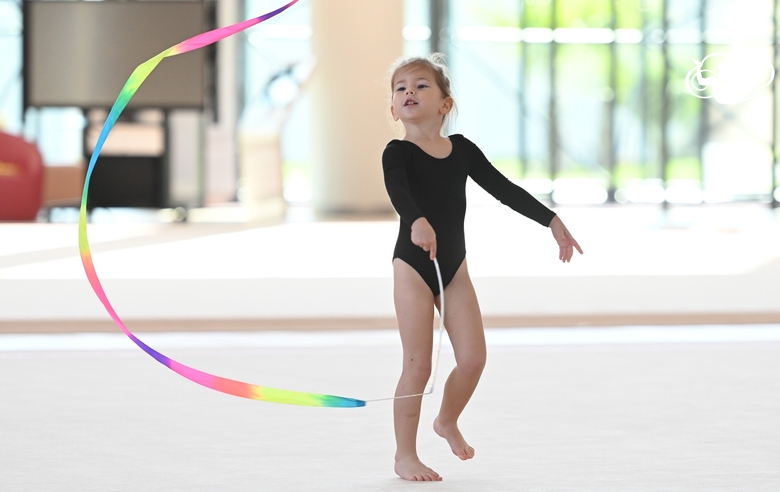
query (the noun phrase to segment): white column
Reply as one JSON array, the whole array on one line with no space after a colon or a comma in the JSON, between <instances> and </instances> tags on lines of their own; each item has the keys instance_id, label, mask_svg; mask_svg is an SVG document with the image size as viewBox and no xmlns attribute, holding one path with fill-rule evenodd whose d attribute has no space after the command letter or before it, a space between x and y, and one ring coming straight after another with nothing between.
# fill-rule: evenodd
<instances>
[{"instance_id":1,"label":"white column","mask_svg":"<svg viewBox=\"0 0 780 492\"><path fill-rule=\"evenodd\" d=\"M168 119L169 143L168 153L169 165L169 205L176 206L194 207L199 205L199 174L202 160L203 120L202 111L190 109L171 110Z\"/></svg>"},{"instance_id":2,"label":"white column","mask_svg":"<svg viewBox=\"0 0 780 492\"><path fill-rule=\"evenodd\" d=\"M359 212L366 213L392 210L383 183L381 163L381 154L388 141L395 137L389 120L390 92L387 72L391 63L403 53L403 0L312 0L313 50L318 62L310 85L312 101L311 153L313 205L320 212Z\"/></svg>"}]
</instances>

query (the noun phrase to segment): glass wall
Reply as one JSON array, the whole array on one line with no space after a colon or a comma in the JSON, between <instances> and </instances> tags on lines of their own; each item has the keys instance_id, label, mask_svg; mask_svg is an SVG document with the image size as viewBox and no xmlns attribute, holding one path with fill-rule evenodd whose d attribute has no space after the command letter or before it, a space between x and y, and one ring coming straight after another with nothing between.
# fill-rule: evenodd
<instances>
[{"instance_id":1,"label":"glass wall","mask_svg":"<svg viewBox=\"0 0 780 492\"><path fill-rule=\"evenodd\" d=\"M449 52L462 112L456 128L477 142L500 169L534 192L560 203L646 202L692 203L746 200L770 201L775 179L772 172L774 138L772 76L774 3L768 0L733 3L726 0L507 0L487 2L476 0L449 0ZM705 85L690 82L701 74ZM705 62L697 72L697 60Z\"/></svg>"},{"instance_id":2,"label":"glass wall","mask_svg":"<svg viewBox=\"0 0 780 492\"><path fill-rule=\"evenodd\" d=\"M308 165L309 137L309 102L304 89L311 61L311 1L300 0L295 7L278 16L247 30L243 34L244 83L243 92L243 112L239 124L239 132L258 132L268 125L277 125L267 131L283 130L281 137L283 164L284 194L286 201L293 203L307 203L311 197L310 170ZM255 17L264 14L268 9L268 2L261 0L246 0L245 18Z\"/></svg>"},{"instance_id":3,"label":"glass wall","mask_svg":"<svg viewBox=\"0 0 780 492\"><path fill-rule=\"evenodd\" d=\"M644 202L690 203L771 199L777 168L773 167L776 136L774 84L769 84L774 56L775 4L767 0L522 0L405 0L405 53L425 54L436 41L449 56L460 113L452 131L464 134L481 146L497 167L535 193L561 203ZM306 203L310 195L308 160L308 102L304 88L311 47L311 0L301 0L293 10L243 33L243 128L266 125L268 113L284 107L283 157L287 200ZM22 110L21 0L0 0L0 129L37 140L48 164L69 164L81 158L82 115L78 109L58 108L31 110L23 121ZM265 0L245 0L245 19L268 10ZM442 19L431 19L431 11L440 12ZM432 34L432 24L445 28ZM704 60L700 71L695 62Z\"/></svg>"},{"instance_id":4,"label":"glass wall","mask_svg":"<svg viewBox=\"0 0 780 492\"><path fill-rule=\"evenodd\" d=\"M22 23L21 0L0 0L0 51L3 61L0 65L0 131L16 134L20 134L22 129Z\"/></svg>"}]
</instances>

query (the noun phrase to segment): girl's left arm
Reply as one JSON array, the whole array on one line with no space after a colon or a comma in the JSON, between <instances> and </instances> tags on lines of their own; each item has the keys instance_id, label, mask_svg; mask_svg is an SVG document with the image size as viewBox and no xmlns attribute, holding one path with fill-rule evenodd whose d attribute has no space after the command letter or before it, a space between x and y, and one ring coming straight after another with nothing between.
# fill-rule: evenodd
<instances>
[{"instance_id":1,"label":"girl's left arm","mask_svg":"<svg viewBox=\"0 0 780 492\"><path fill-rule=\"evenodd\" d=\"M564 262L570 262L575 248L582 255L582 249L558 216L524 189L510 181L493 166L475 144L468 142L469 146L473 148L470 160L471 166L469 174L474 181L502 203L523 215L551 229L552 234L559 246L559 259Z\"/></svg>"},{"instance_id":2,"label":"girl's left arm","mask_svg":"<svg viewBox=\"0 0 780 492\"><path fill-rule=\"evenodd\" d=\"M477 146L466 139L466 144L470 151L469 160L470 165L469 176L480 186L506 206L548 228L556 214L524 189L513 183L497 170L488 160Z\"/></svg>"}]
</instances>

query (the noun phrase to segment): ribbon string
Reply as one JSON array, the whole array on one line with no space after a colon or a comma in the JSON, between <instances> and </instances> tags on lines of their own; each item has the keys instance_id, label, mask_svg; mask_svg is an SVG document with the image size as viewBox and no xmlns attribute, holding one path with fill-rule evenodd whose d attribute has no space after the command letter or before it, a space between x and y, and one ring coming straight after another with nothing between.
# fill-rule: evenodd
<instances>
[{"instance_id":1,"label":"ribbon string","mask_svg":"<svg viewBox=\"0 0 780 492\"><path fill-rule=\"evenodd\" d=\"M440 269L437 259L435 257L433 260L436 272L440 295L440 307L439 311L440 317L439 322L437 347L433 354L431 373L428 383L423 393L398 396L384 398L365 400L367 402L371 402L393 400L403 398L408 398L420 396L425 396L433 393L435 385L435 381L444 332L445 301L444 290Z\"/></svg>"},{"instance_id":2,"label":"ribbon string","mask_svg":"<svg viewBox=\"0 0 780 492\"><path fill-rule=\"evenodd\" d=\"M139 347L156 360L178 374L196 383L211 389L235 396L268 402L297 405L347 408L365 406L368 400L266 387L212 375L177 362L144 343L130 331L115 311L105 292L95 269L87 234L87 203L90 180L102 148L110 132L120 115L143 82L163 59L207 46L262 22L279 14L299 1L293 0L285 5L269 13L229 26L220 28L197 35L165 50L137 67L132 73L125 84L111 109L102 129L89 162L81 201L79 219L79 251L83 266L90 285L110 316L123 332ZM439 361L437 351L432 376L425 394L432 392L435 376L435 364ZM440 351L443 325L443 287L442 290L442 320L439 331L439 349ZM435 263L440 286L441 280L438 263ZM417 396L421 395L403 395L402 397Z\"/></svg>"}]
</instances>

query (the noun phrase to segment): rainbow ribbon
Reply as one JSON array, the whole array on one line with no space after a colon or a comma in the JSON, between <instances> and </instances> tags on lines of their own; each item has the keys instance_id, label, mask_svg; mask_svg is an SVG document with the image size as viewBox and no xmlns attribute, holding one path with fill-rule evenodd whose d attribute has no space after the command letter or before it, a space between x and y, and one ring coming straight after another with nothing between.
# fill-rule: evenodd
<instances>
[{"instance_id":1,"label":"rainbow ribbon","mask_svg":"<svg viewBox=\"0 0 780 492\"><path fill-rule=\"evenodd\" d=\"M255 385L213 375L184 365L162 354L144 343L129 330L118 316L106 295L94 267L87 235L87 201L90 179L99 155L111 129L132 97L147 77L164 58L196 50L251 27L275 16L295 4L299 0L293 0L282 7L259 17L197 35L166 50L137 67L126 82L110 112L100 134L88 166L80 208L79 227L79 249L84 269L91 286L113 320L132 341L153 358L178 374L194 382L211 389L232 395L251 399L277 403L308 406L337 407L344 408L365 406L367 401L337 396L279 389Z\"/></svg>"}]
</instances>

